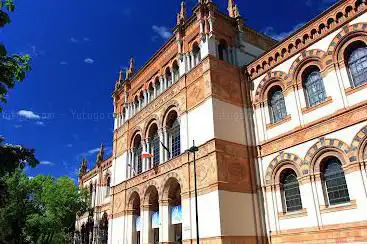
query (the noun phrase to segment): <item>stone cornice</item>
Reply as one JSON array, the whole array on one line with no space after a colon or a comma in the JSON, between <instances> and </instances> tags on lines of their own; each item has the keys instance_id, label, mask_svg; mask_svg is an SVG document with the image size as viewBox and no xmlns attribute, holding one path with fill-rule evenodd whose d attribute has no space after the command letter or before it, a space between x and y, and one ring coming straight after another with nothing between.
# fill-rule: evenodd
<instances>
[{"instance_id":1,"label":"stone cornice","mask_svg":"<svg viewBox=\"0 0 367 244\"><path fill-rule=\"evenodd\" d=\"M356 0L342 0L337 3L317 17L312 20L303 27L287 38L275 45L270 51L266 52L248 65L247 68L247 72L252 80L259 77L290 58L323 38L360 15L366 12L366 6L363 2L357 9L355 5Z\"/></svg>"}]
</instances>

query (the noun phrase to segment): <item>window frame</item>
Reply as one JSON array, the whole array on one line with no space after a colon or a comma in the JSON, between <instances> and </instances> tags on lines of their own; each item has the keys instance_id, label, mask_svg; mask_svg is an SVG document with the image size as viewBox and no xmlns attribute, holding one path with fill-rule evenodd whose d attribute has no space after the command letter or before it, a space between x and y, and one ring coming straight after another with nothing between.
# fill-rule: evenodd
<instances>
[{"instance_id":1,"label":"window frame","mask_svg":"<svg viewBox=\"0 0 367 244\"><path fill-rule=\"evenodd\" d=\"M285 99L282 88L277 86L271 89L268 94L268 105L270 118L270 122L273 124L277 123L283 120L288 116L285 102ZM282 96L279 98L274 102L273 101L274 96L278 93ZM281 108L277 109L280 115L276 116L275 106L277 106L280 105L280 107ZM282 108L283 110L283 111L281 110Z\"/></svg>"},{"instance_id":2,"label":"window frame","mask_svg":"<svg viewBox=\"0 0 367 244\"><path fill-rule=\"evenodd\" d=\"M294 170L287 168L288 169L284 169L282 173L281 172L280 187L282 196L283 210L286 213L294 212L299 211L303 209L302 200L300 189L299 181L298 181L296 172L294 172ZM285 183L286 178L289 178L290 176L294 176L293 182ZM289 204L293 201L299 201L298 205L295 205L293 206ZM289 195L289 194L292 190L297 192L293 195Z\"/></svg>"},{"instance_id":3,"label":"window frame","mask_svg":"<svg viewBox=\"0 0 367 244\"><path fill-rule=\"evenodd\" d=\"M324 83L323 78L320 71L318 67L311 67L304 73L302 81L303 79L302 85L304 89L305 99L306 97L306 103L308 107L313 107L318 105L322 103L327 100L327 96ZM316 85L319 89L315 92L311 92ZM314 76L319 76L313 80L310 79L316 77ZM313 99L310 98L312 97Z\"/></svg>"},{"instance_id":4,"label":"window frame","mask_svg":"<svg viewBox=\"0 0 367 244\"><path fill-rule=\"evenodd\" d=\"M363 45L362 46L358 45L358 46L350 48L347 52L346 61L346 65L348 74L351 82L351 86L354 88L357 88L366 84L367 82L367 46ZM355 66L361 65L361 63L357 63L362 60L360 59L364 59L362 63L366 66L362 70L359 74L354 73L352 70L352 66L356 65ZM358 55L354 53L361 49L363 49L364 53L362 57L356 58L355 58L351 62L353 55ZM356 84L356 76L359 77L364 76L365 80ZM356 67L355 67L356 70L358 68ZM359 71L354 71L357 72Z\"/></svg>"}]
</instances>

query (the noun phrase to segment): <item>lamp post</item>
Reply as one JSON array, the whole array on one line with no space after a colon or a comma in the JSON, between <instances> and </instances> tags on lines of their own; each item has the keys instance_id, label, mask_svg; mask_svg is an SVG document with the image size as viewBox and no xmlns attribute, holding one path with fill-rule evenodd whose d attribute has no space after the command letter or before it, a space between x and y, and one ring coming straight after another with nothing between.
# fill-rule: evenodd
<instances>
[{"instance_id":1,"label":"lamp post","mask_svg":"<svg viewBox=\"0 0 367 244\"><path fill-rule=\"evenodd\" d=\"M197 239L196 243L199 244L200 240L199 239L199 230L198 213L198 207L197 190L197 183L196 166L196 152L198 151L198 147L195 146L195 142L193 139L193 146L187 150L189 153L193 153L194 174L195 195L195 200L196 224L196 239Z\"/></svg>"}]
</instances>

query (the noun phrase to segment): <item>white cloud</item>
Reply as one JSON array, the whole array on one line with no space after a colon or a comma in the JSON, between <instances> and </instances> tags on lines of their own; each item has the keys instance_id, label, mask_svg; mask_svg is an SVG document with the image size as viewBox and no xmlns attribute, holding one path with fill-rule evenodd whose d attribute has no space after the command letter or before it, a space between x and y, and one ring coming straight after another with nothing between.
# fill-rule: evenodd
<instances>
[{"instance_id":1,"label":"white cloud","mask_svg":"<svg viewBox=\"0 0 367 244\"><path fill-rule=\"evenodd\" d=\"M168 29L167 27L163 26L161 26L153 25L152 28L153 31L158 34L161 38L165 39L169 39L171 37L171 33Z\"/></svg>"},{"instance_id":2,"label":"white cloud","mask_svg":"<svg viewBox=\"0 0 367 244\"><path fill-rule=\"evenodd\" d=\"M61 60L60 65L68 65L68 62L64 61L62 61Z\"/></svg>"},{"instance_id":3,"label":"white cloud","mask_svg":"<svg viewBox=\"0 0 367 244\"><path fill-rule=\"evenodd\" d=\"M51 166L55 165L55 163L48 161L41 161L40 164L43 165L47 166Z\"/></svg>"},{"instance_id":4,"label":"white cloud","mask_svg":"<svg viewBox=\"0 0 367 244\"><path fill-rule=\"evenodd\" d=\"M34 124L41 126L44 126L46 124L42 121L38 121Z\"/></svg>"},{"instance_id":5,"label":"white cloud","mask_svg":"<svg viewBox=\"0 0 367 244\"><path fill-rule=\"evenodd\" d=\"M93 64L95 61L91 58L86 58L85 57L84 62L88 64Z\"/></svg>"},{"instance_id":6,"label":"white cloud","mask_svg":"<svg viewBox=\"0 0 367 244\"><path fill-rule=\"evenodd\" d=\"M17 129L22 128L22 125L17 124L13 126L13 127Z\"/></svg>"},{"instance_id":7,"label":"white cloud","mask_svg":"<svg viewBox=\"0 0 367 244\"><path fill-rule=\"evenodd\" d=\"M79 42L75 37L71 37L70 40L70 42L75 43Z\"/></svg>"},{"instance_id":8,"label":"white cloud","mask_svg":"<svg viewBox=\"0 0 367 244\"><path fill-rule=\"evenodd\" d=\"M98 152L99 152L100 148L95 148L90 150L89 149L88 154L94 154Z\"/></svg>"},{"instance_id":9,"label":"white cloud","mask_svg":"<svg viewBox=\"0 0 367 244\"><path fill-rule=\"evenodd\" d=\"M32 111L25 110L21 110L17 112L18 115L27 119L36 120L40 119L40 116L36 114Z\"/></svg>"},{"instance_id":10,"label":"white cloud","mask_svg":"<svg viewBox=\"0 0 367 244\"><path fill-rule=\"evenodd\" d=\"M88 42L90 41L90 38L86 37L85 38L84 36L83 41Z\"/></svg>"},{"instance_id":11,"label":"white cloud","mask_svg":"<svg viewBox=\"0 0 367 244\"><path fill-rule=\"evenodd\" d=\"M274 28L270 26L265 28L263 31L263 33L271 37L276 40L280 41L286 38L292 34L300 28L306 24L304 23L300 23L296 25L289 31L277 33Z\"/></svg>"},{"instance_id":12,"label":"white cloud","mask_svg":"<svg viewBox=\"0 0 367 244\"><path fill-rule=\"evenodd\" d=\"M74 147L73 146L73 144L68 144L66 145L65 146L65 147L70 148Z\"/></svg>"}]
</instances>

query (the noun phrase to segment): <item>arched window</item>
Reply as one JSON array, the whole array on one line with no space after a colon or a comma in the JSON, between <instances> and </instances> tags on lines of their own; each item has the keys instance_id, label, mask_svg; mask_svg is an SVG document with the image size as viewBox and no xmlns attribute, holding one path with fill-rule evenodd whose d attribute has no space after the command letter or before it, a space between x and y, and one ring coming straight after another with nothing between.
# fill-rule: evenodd
<instances>
[{"instance_id":1,"label":"arched window","mask_svg":"<svg viewBox=\"0 0 367 244\"><path fill-rule=\"evenodd\" d=\"M179 72L179 67L176 61L173 63L173 82L177 82L179 79L179 75L180 77Z\"/></svg>"},{"instance_id":2,"label":"arched window","mask_svg":"<svg viewBox=\"0 0 367 244\"><path fill-rule=\"evenodd\" d=\"M347 64L350 76L352 83L353 86L356 87L360 86L367 82L367 47L364 45L360 44L356 44L347 51L348 54L347 59Z\"/></svg>"},{"instance_id":3,"label":"arched window","mask_svg":"<svg viewBox=\"0 0 367 244\"><path fill-rule=\"evenodd\" d=\"M161 91L161 86L158 76L155 80L155 85L156 93L157 97L160 93Z\"/></svg>"},{"instance_id":4,"label":"arched window","mask_svg":"<svg viewBox=\"0 0 367 244\"><path fill-rule=\"evenodd\" d=\"M145 105L144 93L142 90L140 93L140 109L142 109Z\"/></svg>"},{"instance_id":5,"label":"arched window","mask_svg":"<svg viewBox=\"0 0 367 244\"><path fill-rule=\"evenodd\" d=\"M154 98L154 88L152 83L150 83L148 93L149 91L149 102L153 100Z\"/></svg>"},{"instance_id":6,"label":"arched window","mask_svg":"<svg viewBox=\"0 0 367 244\"><path fill-rule=\"evenodd\" d=\"M158 128L156 124L153 124L150 129L149 133L150 151L150 152L153 156L154 157L149 160L151 160L151 164L149 164L154 166L152 167L159 165L160 161L160 141L158 132Z\"/></svg>"},{"instance_id":7,"label":"arched window","mask_svg":"<svg viewBox=\"0 0 367 244\"><path fill-rule=\"evenodd\" d=\"M137 95L134 100L134 112L136 113L139 109L139 99Z\"/></svg>"},{"instance_id":8,"label":"arched window","mask_svg":"<svg viewBox=\"0 0 367 244\"><path fill-rule=\"evenodd\" d=\"M109 175L108 174L106 181L106 196L109 196L110 194L111 183L111 179Z\"/></svg>"},{"instance_id":9,"label":"arched window","mask_svg":"<svg viewBox=\"0 0 367 244\"><path fill-rule=\"evenodd\" d=\"M297 211L302 209L302 204L300 192L299 187L299 182L298 182L296 173L291 169L287 169L282 172L280 181L281 183L282 192L284 207L285 212Z\"/></svg>"},{"instance_id":10,"label":"arched window","mask_svg":"<svg viewBox=\"0 0 367 244\"><path fill-rule=\"evenodd\" d=\"M194 62L194 66L198 65L201 61L201 54L200 49L197 43L196 42L193 46L193 52Z\"/></svg>"},{"instance_id":11,"label":"arched window","mask_svg":"<svg viewBox=\"0 0 367 244\"><path fill-rule=\"evenodd\" d=\"M168 114L167 123L168 142L168 146L170 153L169 158L172 158L180 155L181 154L180 139L180 125L178 119L177 114L174 110Z\"/></svg>"},{"instance_id":12,"label":"arched window","mask_svg":"<svg viewBox=\"0 0 367 244\"><path fill-rule=\"evenodd\" d=\"M166 76L167 84L169 87L172 83L172 74L169 68L167 68L166 71Z\"/></svg>"},{"instance_id":13,"label":"arched window","mask_svg":"<svg viewBox=\"0 0 367 244\"><path fill-rule=\"evenodd\" d=\"M228 46L226 41L225 40L221 40L218 46L218 51L219 59L222 60L227 61L228 59Z\"/></svg>"},{"instance_id":14,"label":"arched window","mask_svg":"<svg viewBox=\"0 0 367 244\"><path fill-rule=\"evenodd\" d=\"M305 71L303 78L303 85L305 89L305 95L308 106L314 106L321 103L321 102L325 101L326 97L326 94L322 77L320 71L317 67L311 67Z\"/></svg>"},{"instance_id":15,"label":"arched window","mask_svg":"<svg viewBox=\"0 0 367 244\"><path fill-rule=\"evenodd\" d=\"M271 122L274 123L278 122L282 120L286 117L287 113L283 93L280 87L274 87L269 93L269 97L268 102L269 100L269 106Z\"/></svg>"},{"instance_id":16,"label":"arched window","mask_svg":"<svg viewBox=\"0 0 367 244\"><path fill-rule=\"evenodd\" d=\"M330 157L325 159L323 163L322 175L323 185L328 197L328 201L330 205L345 203L350 201L349 194L344 173L343 168L342 170L342 165L338 158L334 157Z\"/></svg>"},{"instance_id":17,"label":"arched window","mask_svg":"<svg viewBox=\"0 0 367 244\"><path fill-rule=\"evenodd\" d=\"M141 136L139 135L137 135L134 140L133 157L134 155L134 170L136 174L138 174L142 173L142 149Z\"/></svg>"}]
</instances>

